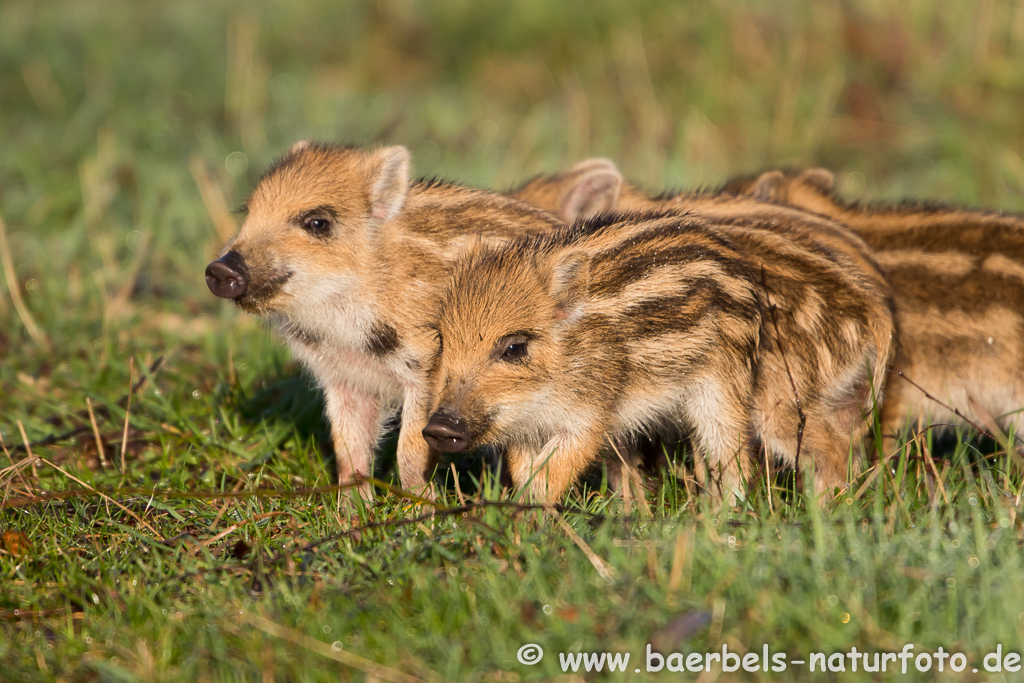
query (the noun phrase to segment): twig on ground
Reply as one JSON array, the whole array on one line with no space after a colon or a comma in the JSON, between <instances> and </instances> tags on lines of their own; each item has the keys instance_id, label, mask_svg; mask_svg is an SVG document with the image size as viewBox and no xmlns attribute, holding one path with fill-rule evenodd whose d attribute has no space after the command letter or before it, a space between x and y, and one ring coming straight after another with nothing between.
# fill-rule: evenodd
<instances>
[{"instance_id":1,"label":"twig on ground","mask_svg":"<svg viewBox=\"0 0 1024 683\"><path fill-rule=\"evenodd\" d=\"M107 464L105 456L104 445L102 441L90 398L86 396L87 409L97 448L98 458L101 467L106 468Z\"/></svg>"},{"instance_id":2,"label":"twig on ground","mask_svg":"<svg viewBox=\"0 0 1024 683\"><path fill-rule=\"evenodd\" d=\"M3 438L2 433L0 433L0 446L11 463L11 467L0 470L0 474L8 470L12 471L18 478L21 482L23 489L27 495L33 495L34 491L30 488L21 473L23 467L23 463L16 463L7 448ZM5 487L3 505L0 505L0 509L6 506L8 489Z\"/></svg>"},{"instance_id":3,"label":"twig on ground","mask_svg":"<svg viewBox=\"0 0 1024 683\"><path fill-rule=\"evenodd\" d=\"M428 678L420 678L400 671L359 656L340 648L336 649L324 642L255 614L247 613L240 620L265 633L301 647L311 652L364 672L370 677L395 683L421 683L425 681L444 681L437 673L429 672Z\"/></svg>"},{"instance_id":4,"label":"twig on ground","mask_svg":"<svg viewBox=\"0 0 1024 683\"><path fill-rule=\"evenodd\" d=\"M284 491L269 489L260 489L249 491L234 491L212 492L154 491L149 489L129 487L107 490L108 493L127 496L156 497L162 500L209 500L257 497L280 498L294 498L335 492L341 489L351 488L357 484L349 484ZM65 500L85 497L91 493L101 495L104 491L90 487L88 491L76 490L43 493L20 499L13 499L0 509L7 507L13 508L48 502L55 500Z\"/></svg>"},{"instance_id":5,"label":"twig on ground","mask_svg":"<svg viewBox=\"0 0 1024 683\"><path fill-rule=\"evenodd\" d=\"M956 408L944 403L908 377L901 371L897 370L896 375L909 383L920 391L927 398L955 415L986 437L991 438L994 442L999 440L987 430L965 416Z\"/></svg>"},{"instance_id":6,"label":"twig on ground","mask_svg":"<svg viewBox=\"0 0 1024 683\"><path fill-rule=\"evenodd\" d=\"M40 448L56 444L89 432L91 427L87 425L86 426L75 428L66 432L58 434L53 434L36 441L35 447ZM143 374L132 388L130 393L135 393L144 385L148 378L148 375L154 374L159 368L163 361L163 356L159 356L151 365L148 374ZM128 394L119 399L116 405L120 406L126 404L128 399ZM12 445L11 450L15 452L23 451L25 447L17 445Z\"/></svg>"},{"instance_id":7,"label":"twig on ground","mask_svg":"<svg viewBox=\"0 0 1024 683\"><path fill-rule=\"evenodd\" d=\"M125 457L127 445L128 434L131 405L131 396L133 392L132 388L133 384L134 358L131 356L129 366L129 378L125 420L124 423L120 456L121 472L122 477L126 475L126 466Z\"/></svg>"},{"instance_id":8,"label":"twig on ground","mask_svg":"<svg viewBox=\"0 0 1024 683\"><path fill-rule=\"evenodd\" d=\"M270 518L290 514L282 510L256 515L248 519L230 526L216 535L201 542L202 546L210 546L243 526Z\"/></svg>"},{"instance_id":9,"label":"twig on ground","mask_svg":"<svg viewBox=\"0 0 1024 683\"><path fill-rule=\"evenodd\" d=\"M222 506L208 528L211 530L215 528L231 504L233 498L229 498ZM245 483L245 477L239 479L232 491L232 493L237 493Z\"/></svg>"},{"instance_id":10,"label":"twig on ground","mask_svg":"<svg viewBox=\"0 0 1024 683\"><path fill-rule=\"evenodd\" d=\"M0 217L0 263L2 263L10 296L16 310L22 322L30 336L44 351L51 351L51 345L46 335L39 327L22 299L7 238L6 227L2 217Z\"/></svg>"},{"instance_id":11,"label":"twig on ground","mask_svg":"<svg viewBox=\"0 0 1024 683\"><path fill-rule=\"evenodd\" d=\"M909 378L901 371L896 371L897 376L903 379L919 390L928 400L932 401L958 417L972 427L981 434L991 439L997 443L1003 442L1006 446L1007 452L1011 452L1020 458L1024 458L1021 447L1010 443L1009 434L1006 439L1001 439L989 431L968 418L956 408L949 405L940 400L931 394L921 386ZM1020 445L1021 439L1014 434L1014 440Z\"/></svg>"},{"instance_id":12,"label":"twig on ground","mask_svg":"<svg viewBox=\"0 0 1024 683\"><path fill-rule=\"evenodd\" d=\"M527 504L510 501L479 500L454 508L445 508L430 500L431 505L436 508L432 511L412 518L386 519L347 529L303 545L298 551L306 552L325 544L348 537L357 537L364 532L379 528L419 525L427 521L435 521L440 518L460 515L476 509L491 508L511 509L516 514L530 511L553 510L560 513L570 512L587 516L594 522L600 522L606 519L605 515L577 509L570 510L561 505L543 504ZM616 517L617 521L622 524L644 521L649 521L633 517ZM388 489L415 499L420 498L386 485ZM384 483L374 479L368 480L380 487ZM272 560L271 564L276 564L281 558L283 554Z\"/></svg>"},{"instance_id":13,"label":"twig on ground","mask_svg":"<svg viewBox=\"0 0 1024 683\"><path fill-rule=\"evenodd\" d=\"M434 522L439 518L463 515L478 509L495 508L512 510L514 515L531 511L553 510L560 513L567 512L588 517L592 523L599 523L607 519L606 515L579 509L568 509L561 505L541 504L527 504L508 501L481 500L453 508L446 508L433 501L429 501L391 486L379 480L369 479L375 485L412 500L429 503L433 509L429 512L415 517L390 518L347 529L281 552L268 563L274 566L288 554L296 552L308 552L320 546L349 537L360 537L363 532L388 527L421 526L428 521ZM201 493L133 491L119 490L122 494L131 492L148 496L158 496L163 499L206 499L262 496L282 498L291 498L330 493L357 485L357 483L290 491L271 491L263 490L239 492L221 492ZM84 497L84 491L54 493L36 496L32 499L7 501L0 509L73 497ZM40 459L80 484L93 494L122 508L151 530L153 529L122 505L112 498L68 474L45 459ZM650 521L646 518L622 516L615 519L620 524ZM473 522L492 533L496 533L496 529L475 518Z\"/></svg>"},{"instance_id":14,"label":"twig on ground","mask_svg":"<svg viewBox=\"0 0 1024 683\"><path fill-rule=\"evenodd\" d=\"M615 573L614 568L596 554L590 547L575 531L553 505L545 505L545 510L551 513L555 520L563 530L576 545L582 550L584 554L601 576L604 579L609 581L615 579Z\"/></svg>"},{"instance_id":15,"label":"twig on ground","mask_svg":"<svg viewBox=\"0 0 1024 683\"><path fill-rule=\"evenodd\" d=\"M38 474L35 463L35 458L32 453L30 444L28 440L27 435L22 422L18 419L17 423L24 445L29 465L32 471L33 487L33 491L38 490Z\"/></svg>"},{"instance_id":16,"label":"twig on ground","mask_svg":"<svg viewBox=\"0 0 1024 683\"><path fill-rule=\"evenodd\" d=\"M94 488L88 484L67 472L67 471L46 459L39 457L40 461L50 466L65 476L95 493L108 502L112 503L133 518L142 526L148 529L154 536L159 538L160 534L150 525L124 505Z\"/></svg>"}]
</instances>

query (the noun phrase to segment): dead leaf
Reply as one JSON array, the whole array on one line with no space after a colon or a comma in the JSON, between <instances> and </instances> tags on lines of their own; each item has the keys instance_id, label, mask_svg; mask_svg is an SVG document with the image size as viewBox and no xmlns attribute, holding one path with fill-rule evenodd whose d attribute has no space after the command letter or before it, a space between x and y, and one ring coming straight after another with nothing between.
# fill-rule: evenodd
<instances>
[{"instance_id":1,"label":"dead leaf","mask_svg":"<svg viewBox=\"0 0 1024 683\"><path fill-rule=\"evenodd\" d=\"M19 531L5 531L2 535L2 543L5 550L15 556L29 556L32 552L32 545L27 536L23 533Z\"/></svg>"},{"instance_id":2,"label":"dead leaf","mask_svg":"<svg viewBox=\"0 0 1024 683\"><path fill-rule=\"evenodd\" d=\"M556 611L557 616L564 621L571 623L576 623L579 615L579 609L573 606L562 608L558 608Z\"/></svg>"}]
</instances>

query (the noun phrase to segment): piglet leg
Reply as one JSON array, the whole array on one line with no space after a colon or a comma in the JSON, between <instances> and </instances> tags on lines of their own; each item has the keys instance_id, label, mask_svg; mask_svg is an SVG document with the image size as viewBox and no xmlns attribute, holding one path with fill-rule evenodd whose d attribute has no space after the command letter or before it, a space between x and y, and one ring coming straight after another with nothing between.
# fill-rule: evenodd
<instances>
[{"instance_id":1,"label":"piglet leg","mask_svg":"<svg viewBox=\"0 0 1024 683\"><path fill-rule=\"evenodd\" d=\"M397 463L402 487L409 492L431 497L428 484L437 462L437 454L432 451L422 436L422 430L429 420L429 411L421 387L406 388L397 451Z\"/></svg>"},{"instance_id":2,"label":"piglet leg","mask_svg":"<svg viewBox=\"0 0 1024 683\"><path fill-rule=\"evenodd\" d=\"M506 455L510 474L517 488L528 487L530 499L552 503L559 502L573 482L597 456L603 443L603 432L598 430L571 433L559 432L538 451L522 445L512 444L507 448Z\"/></svg>"},{"instance_id":3,"label":"piglet leg","mask_svg":"<svg viewBox=\"0 0 1024 683\"><path fill-rule=\"evenodd\" d=\"M382 432L382 422L379 398L366 392L355 389L343 382L326 387L325 393L327 416L331 425L332 438L335 450L337 470L339 484L346 484L360 477L371 476L375 449ZM372 487L367 481L356 489L365 500L372 500Z\"/></svg>"}]
</instances>

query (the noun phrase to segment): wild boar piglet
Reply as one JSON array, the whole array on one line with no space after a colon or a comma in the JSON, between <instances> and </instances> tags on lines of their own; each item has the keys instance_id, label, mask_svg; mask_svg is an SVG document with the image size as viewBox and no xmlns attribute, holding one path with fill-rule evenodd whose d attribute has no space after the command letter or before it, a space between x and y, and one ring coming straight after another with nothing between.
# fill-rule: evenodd
<instances>
[{"instance_id":1,"label":"wild boar piglet","mask_svg":"<svg viewBox=\"0 0 1024 683\"><path fill-rule=\"evenodd\" d=\"M433 468L433 456L418 433L426 418L424 381L434 345L425 327L454 255L468 238L498 241L532 231L547 231L561 224L555 216L499 195L444 182L411 180L409 151L400 146L371 149L299 142L262 177L247 201L246 220L221 257L207 266L206 281L213 294L236 302L241 308L275 322L296 357L310 370L324 392L341 483L370 475L375 448L387 421L403 408L398 447L398 465L403 487L422 489Z\"/></svg>"},{"instance_id":2,"label":"wild boar piglet","mask_svg":"<svg viewBox=\"0 0 1024 683\"><path fill-rule=\"evenodd\" d=\"M835 263L807 244L807 233L780 234L769 221L735 226L671 212L605 214L543 236L517 239L501 247L478 245L457 262L437 314L436 331L439 350L430 372L434 411L422 434L436 451L455 452L483 445L504 446L512 480L537 498L556 501L608 443L627 442L643 433L666 434L687 430L692 434L698 478L715 494L737 495L759 447L794 464L802 447L803 466L814 471L818 490L844 483L852 438L863 435L877 367L886 365L891 355L891 322L885 292L865 291L846 263Z\"/></svg>"},{"instance_id":3,"label":"wild boar piglet","mask_svg":"<svg viewBox=\"0 0 1024 683\"><path fill-rule=\"evenodd\" d=\"M507 192L508 196L558 215L567 223L592 217L604 212L673 211L735 226L773 224L790 237L797 231L813 234L811 240L804 245L837 262L849 263L865 288L878 292L890 289L885 277L876 261L872 246L841 221L768 199L765 192L755 190L761 178L750 177L734 180L717 189L690 191L668 191L652 194L625 180L615 163L605 158L591 158L580 162L565 172L537 176Z\"/></svg>"},{"instance_id":4,"label":"wild boar piglet","mask_svg":"<svg viewBox=\"0 0 1024 683\"><path fill-rule=\"evenodd\" d=\"M892 366L921 387L917 388L894 373L888 377L881 429L888 436L929 424L955 423L959 418L924 394L925 390L974 422L1024 435L1024 263L1024 216L911 201L869 204L844 202L834 191L834 176L826 169L812 168L794 172L769 171L755 178L733 183L733 189L766 201L776 202L832 218L851 227L871 248L892 289L901 347ZM891 452L895 442L887 440L885 452Z\"/></svg>"}]
</instances>

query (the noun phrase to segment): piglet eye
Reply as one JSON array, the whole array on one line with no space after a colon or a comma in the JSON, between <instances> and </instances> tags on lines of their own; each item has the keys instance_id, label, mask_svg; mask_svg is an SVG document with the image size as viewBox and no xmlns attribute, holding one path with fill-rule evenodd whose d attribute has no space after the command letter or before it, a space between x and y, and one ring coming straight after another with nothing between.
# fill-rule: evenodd
<instances>
[{"instance_id":1,"label":"piglet eye","mask_svg":"<svg viewBox=\"0 0 1024 683\"><path fill-rule=\"evenodd\" d=\"M329 234L330 230L330 221L321 217L309 217L303 223L303 229L312 234L318 236L325 236Z\"/></svg>"},{"instance_id":2,"label":"piglet eye","mask_svg":"<svg viewBox=\"0 0 1024 683\"><path fill-rule=\"evenodd\" d=\"M506 344L501 356L501 360L508 362L516 362L521 360L525 357L527 350L527 341L517 341Z\"/></svg>"},{"instance_id":3,"label":"piglet eye","mask_svg":"<svg viewBox=\"0 0 1024 683\"><path fill-rule=\"evenodd\" d=\"M506 335L498 340L494 345L491 357L494 359L509 363L523 363L527 357L528 343L532 337L529 333L523 332L518 332Z\"/></svg>"}]
</instances>

